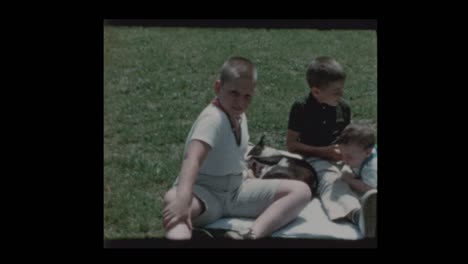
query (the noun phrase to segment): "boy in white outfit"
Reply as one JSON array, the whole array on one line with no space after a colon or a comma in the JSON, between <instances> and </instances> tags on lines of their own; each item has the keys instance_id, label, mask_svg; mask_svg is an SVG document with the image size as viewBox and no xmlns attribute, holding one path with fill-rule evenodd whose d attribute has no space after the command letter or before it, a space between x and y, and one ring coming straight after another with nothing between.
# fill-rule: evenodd
<instances>
[{"instance_id":1,"label":"boy in white outfit","mask_svg":"<svg viewBox=\"0 0 468 264\"><path fill-rule=\"evenodd\" d=\"M311 199L311 193L309 188L305 183L292 180L270 180L250 179L243 182L243 176L247 173L244 158L249 140L247 121L245 113L254 95L257 77L256 68L250 60L240 57L232 57L223 64L219 78L214 84L215 98L202 112L194 123L185 143L184 157L181 170L173 188L166 193L164 198L163 223L166 238L176 240L191 239L193 227L202 227L224 216L235 217L246 217L257 218L249 229L229 233L231 238L240 239L255 239L265 237L295 219Z\"/></svg>"}]
</instances>

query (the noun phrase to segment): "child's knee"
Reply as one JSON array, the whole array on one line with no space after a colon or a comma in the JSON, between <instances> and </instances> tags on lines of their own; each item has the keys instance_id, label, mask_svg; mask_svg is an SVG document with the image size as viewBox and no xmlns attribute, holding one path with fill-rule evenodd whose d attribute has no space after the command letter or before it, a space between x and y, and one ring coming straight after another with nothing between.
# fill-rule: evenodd
<instances>
[{"instance_id":1,"label":"child's knee","mask_svg":"<svg viewBox=\"0 0 468 264\"><path fill-rule=\"evenodd\" d=\"M164 205L166 205L170 203L172 201L176 199L176 190L177 189L173 188L171 189L165 193L164 198Z\"/></svg>"},{"instance_id":2,"label":"child's knee","mask_svg":"<svg viewBox=\"0 0 468 264\"><path fill-rule=\"evenodd\" d=\"M308 202L310 201L312 197L312 193L310 188L306 183L299 181L292 181L288 184L290 184L290 193L288 194L295 196L297 201L302 202Z\"/></svg>"},{"instance_id":3,"label":"child's knee","mask_svg":"<svg viewBox=\"0 0 468 264\"><path fill-rule=\"evenodd\" d=\"M296 197L297 200L304 200L304 199L309 201L311 199L312 195L310 187L305 183L301 181L291 180L283 180L280 185L275 197L276 197L275 200L281 198L285 196Z\"/></svg>"},{"instance_id":4,"label":"child's knee","mask_svg":"<svg viewBox=\"0 0 468 264\"><path fill-rule=\"evenodd\" d=\"M309 186L303 182L298 182L298 185L295 189L295 191L299 197L301 201L307 202L311 200L312 196L312 194L311 190Z\"/></svg>"}]
</instances>

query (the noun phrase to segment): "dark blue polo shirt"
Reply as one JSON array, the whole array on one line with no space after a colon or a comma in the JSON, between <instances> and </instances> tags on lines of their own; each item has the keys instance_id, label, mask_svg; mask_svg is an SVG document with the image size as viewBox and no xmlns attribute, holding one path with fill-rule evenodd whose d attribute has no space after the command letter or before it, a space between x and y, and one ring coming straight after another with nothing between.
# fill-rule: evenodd
<instances>
[{"instance_id":1,"label":"dark blue polo shirt","mask_svg":"<svg viewBox=\"0 0 468 264\"><path fill-rule=\"evenodd\" d=\"M333 107L326 104L320 104L310 92L309 95L295 101L291 109L289 116L288 129L295 131L300 133L299 140L302 143L312 146L327 146L335 143L334 142L344 129L350 122L351 118L350 105L343 100L340 100L337 106Z\"/></svg>"}]
</instances>

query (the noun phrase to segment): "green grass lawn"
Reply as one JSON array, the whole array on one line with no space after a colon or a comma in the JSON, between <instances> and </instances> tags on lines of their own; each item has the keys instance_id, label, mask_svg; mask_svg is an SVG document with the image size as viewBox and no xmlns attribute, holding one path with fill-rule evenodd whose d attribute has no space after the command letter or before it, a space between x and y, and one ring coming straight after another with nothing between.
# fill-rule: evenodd
<instances>
[{"instance_id":1,"label":"green grass lawn","mask_svg":"<svg viewBox=\"0 0 468 264\"><path fill-rule=\"evenodd\" d=\"M161 219L163 194L172 184L180 169L185 139L193 123L198 115L214 96L213 84L224 61L232 55L244 56L251 59L258 68L257 92L248 111L250 139L255 143L263 133L267 135L267 144L284 150L289 110L295 99L309 92L305 79L305 73L308 63L316 56L325 55L332 56L345 66L348 76L345 86L345 97L352 106L353 120L363 120L377 124L377 37L375 31L356 30L254 29L163 28L121 27L104 26L104 235L106 239L123 238L161 237L163 233Z\"/></svg>"}]
</instances>

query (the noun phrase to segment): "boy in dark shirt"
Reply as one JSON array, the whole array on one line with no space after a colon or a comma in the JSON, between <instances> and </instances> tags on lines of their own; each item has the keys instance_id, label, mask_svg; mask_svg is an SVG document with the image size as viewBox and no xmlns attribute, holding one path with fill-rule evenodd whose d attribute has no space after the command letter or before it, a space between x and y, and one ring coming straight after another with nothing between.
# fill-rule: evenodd
<instances>
[{"instance_id":1,"label":"boy in dark shirt","mask_svg":"<svg viewBox=\"0 0 468 264\"><path fill-rule=\"evenodd\" d=\"M307 82L311 90L308 95L294 103L291 109L289 116L287 139L287 147L288 151L302 155L306 161L314 167L318 175L319 183L317 191L323 206L330 220L336 220L345 217L358 225L361 206L358 198L354 195L348 184L340 180L343 163L339 147L336 143L341 133L350 122L351 118L350 106L342 99L346 74L342 66L335 59L328 57L318 57L311 62L306 72Z\"/></svg>"}]
</instances>

